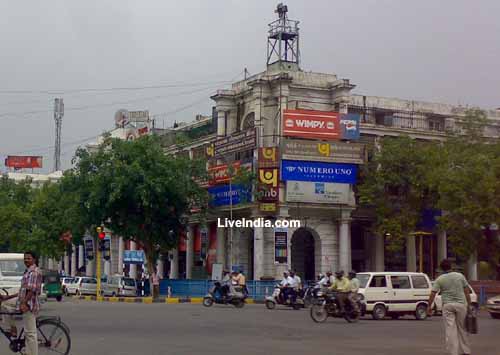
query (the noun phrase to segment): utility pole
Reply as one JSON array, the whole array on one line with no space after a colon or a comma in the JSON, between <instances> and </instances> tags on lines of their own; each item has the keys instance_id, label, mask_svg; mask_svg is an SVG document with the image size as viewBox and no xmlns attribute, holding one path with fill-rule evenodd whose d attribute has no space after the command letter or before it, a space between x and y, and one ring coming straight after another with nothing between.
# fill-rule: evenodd
<instances>
[{"instance_id":1,"label":"utility pole","mask_svg":"<svg viewBox=\"0 0 500 355\"><path fill-rule=\"evenodd\" d=\"M62 119L64 115L64 104L62 98L56 98L54 102L54 112L55 128L56 132L55 137L55 141L54 164L54 171L58 171L61 170L61 135Z\"/></svg>"}]
</instances>

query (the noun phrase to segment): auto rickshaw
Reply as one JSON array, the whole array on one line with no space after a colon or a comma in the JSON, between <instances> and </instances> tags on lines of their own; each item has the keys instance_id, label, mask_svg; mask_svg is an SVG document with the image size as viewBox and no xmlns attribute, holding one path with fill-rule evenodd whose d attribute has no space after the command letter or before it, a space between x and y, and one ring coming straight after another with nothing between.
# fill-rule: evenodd
<instances>
[{"instance_id":1,"label":"auto rickshaw","mask_svg":"<svg viewBox=\"0 0 500 355\"><path fill-rule=\"evenodd\" d=\"M48 298L55 298L59 302L62 300L63 292L59 273L56 271L42 271L43 277L43 288Z\"/></svg>"}]
</instances>

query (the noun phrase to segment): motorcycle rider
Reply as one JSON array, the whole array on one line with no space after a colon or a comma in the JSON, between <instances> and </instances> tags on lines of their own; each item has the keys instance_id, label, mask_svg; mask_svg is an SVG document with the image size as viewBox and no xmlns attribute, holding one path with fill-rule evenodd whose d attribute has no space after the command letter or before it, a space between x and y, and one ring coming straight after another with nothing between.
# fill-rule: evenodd
<instances>
[{"instance_id":1,"label":"motorcycle rider","mask_svg":"<svg viewBox=\"0 0 500 355\"><path fill-rule=\"evenodd\" d=\"M330 280L328 276L325 274L326 275L321 274L321 277L318 284L320 287L321 288L327 288L331 286Z\"/></svg>"},{"instance_id":2,"label":"motorcycle rider","mask_svg":"<svg viewBox=\"0 0 500 355\"><path fill-rule=\"evenodd\" d=\"M344 271L340 270L335 273L336 277L335 281L329 289L337 292L336 296L339 306L341 313L344 313L345 308L345 304L348 300L348 295L351 291L351 287L350 282L348 278L344 276Z\"/></svg>"},{"instance_id":3,"label":"motorcycle rider","mask_svg":"<svg viewBox=\"0 0 500 355\"><path fill-rule=\"evenodd\" d=\"M356 277L356 272L353 270L349 272L348 277L350 281L350 292L348 296L348 299L353 309L357 310L358 305L357 301L357 297L358 291L360 287L360 282Z\"/></svg>"},{"instance_id":4,"label":"motorcycle rider","mask_svg":"<svg viewBox=\"0 0 500 355\"><path fill-rule=\"evenodd\" d=\"M229 271L228 270L224 270L223 273L224 275L221 281L221 294L222 298L226 298L230 292L230 288L231 276Z\"/></svg>"},{"instance_id":5,"label":"motorcycle rider","mask_svg":"<svg viewBox=\"0 0 500 355\"><path fill-rule=\"evenodd\" d=\"M301 287L301 278L297 275L296 275L294 270L290 270L289 273L289 293L291 301L291 304L295 304L297 295Z\"/></svg>"},{"instance_id":6,"label":"motorcycle rider","mask_svg":"<svg viewBox=\"0 0 500 355\"><path fill-rule=\"evenodd\" d=\"M281 292L280 293L280 297L282 298L283 304L287 301L289 293L289 284L290 280L289 275L287 271L284 271L283 274L283 279L280 283Z\"/></svg>"},{"instance_id":7,"label":"motorcycle rider","mask_svg":"<svg viewBox=\"0 0 500 355\"><path fill-rule=\"evenodd\" d=\"M242 289L244 296L247 297L248 295L248 290L246 286L246 278L244 275L242 270L239 271L234 274L233 275L233 279L236 283L236 285L240 286Z\"/></svg>"}]
</instances>

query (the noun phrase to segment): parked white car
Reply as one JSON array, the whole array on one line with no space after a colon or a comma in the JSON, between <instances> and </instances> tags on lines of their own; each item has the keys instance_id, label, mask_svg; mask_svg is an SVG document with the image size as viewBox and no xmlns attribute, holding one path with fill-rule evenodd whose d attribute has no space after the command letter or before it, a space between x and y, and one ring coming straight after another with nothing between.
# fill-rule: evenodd
<instances>
[{"instance_id":1,"label":"parked white car","mask_svg":"<svg viewBox=\"0 0 500 355\"><path fill-rule=\"evenodd\" d=\"M442 313L442 299L440 294L438 293L435 298L433 309L435 314ZM469 285L471 301L472 305L475 309L477 312L479 309L478 297L477 295L471 286Z\"/></svg>"},{"instance_id":2,"label":"parked white car","mask_svg":"<svg viewBox=\"0 0 500 355\"><path fill-rule=\"evenodd\" d=\"M88 277L76 277L72 282L67 285L66 289L68 295L86 295L84 294L92 295L96 295L97 282L96 278Z\"/></svg>"},{"instance_id":3,"label":"parked white car","mask_svg":"<svg viewBox=\"0 0 500 355\"><path fill-rule=\"evenodd\" d=\"M427 319L427 307L428 301L431 291L431 283L427 275L423 273L399 272L366 272L364 273L358 273L357 277L360 281L361 286L359 291L364 297L366 304L366 312L372 314L373 319L380 320L388 316L396 319L404 315L412 315L419 320Z\"/></svg>"},{"instance_id":4,"label":"parked white car","mask_svg":"<svg viewBox=\"0 0 500 355\"><path fill-rule=\"evenodd\" d=\"M72 283L75 279L74 277L63 277L65 278L61 278L61 283L62 291L65 295L69 294L67 292L67 286Z\"/></svg>"},{"instance_id":5,"label":"parked white car","mask_svg":"<svg viewBox=\"0 0 500 355\"><path fill-rule=\"evenodd\" d=\"M491 317L496 319L500 319L500 295L498 296L492 297L487 300L487 309L490 314Z\"/></svg>"},{"instance_id":6,"label":"parked white car","mask_svg":"<svg viewBox=\"0 0 500 355\"><path fill-rule=\"evenodd\" d=\"M137 296L137 289L135 280L132 278L119 275L115 275L107 278L107 282L102 284L102 292L104 296Z\"/></svg>"}]
</instances>

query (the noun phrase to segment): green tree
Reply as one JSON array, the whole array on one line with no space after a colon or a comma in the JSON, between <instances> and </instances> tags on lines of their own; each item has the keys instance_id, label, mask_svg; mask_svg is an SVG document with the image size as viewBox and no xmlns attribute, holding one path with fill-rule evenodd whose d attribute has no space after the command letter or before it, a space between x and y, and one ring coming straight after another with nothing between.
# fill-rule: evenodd
<instances>
[{"instance_id":1,"label":"green tree","mask_svg":"<svg viewBox=\"0 0 500 355\"><path fill-rule=\"evenodd\" d=\"M361 183L358 187L358 194L361 205L369 206L375 213L375 220L372 228L375 235L385 235L391 251L401 250L404 245L405 239L409 234L415 232L421 217L422 210L432 204L433 197L430 192L426 174L429 167L427 156L428 145L406 136L401 137L387 137L382 139L379 149L374 149L372 159L361 170Z\"/></svg>"},{"instance_id":2,"label":"green tree","mask_svg":"<svg viewBox=\"0 0 500 355\"><path fill-rule=\"evenodd\" d=\"M118 235L141 244L146 254L148 270L151 275L159 253L170 249L176 246L180 229L184 227L185 220L192 206L206 207L206 191L199 187L193 178L205 176L205 165L182 157L165 156L156 136L147 136L133 141L129 141L107 138L95 153L81 149L77 151L75 158L76 167L63 178L65 184L77 192L77 205L89 230L95 233L95 227L102 224Z\"/></svg>"}]
</instances>

